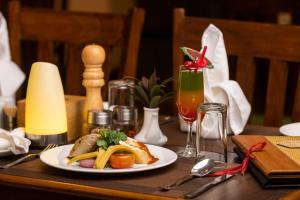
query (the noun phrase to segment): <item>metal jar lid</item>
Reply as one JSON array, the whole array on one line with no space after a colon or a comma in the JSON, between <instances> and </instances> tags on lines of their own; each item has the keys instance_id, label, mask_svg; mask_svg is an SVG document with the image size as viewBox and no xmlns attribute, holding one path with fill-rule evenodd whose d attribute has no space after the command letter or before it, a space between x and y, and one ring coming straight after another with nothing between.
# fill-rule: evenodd
<instances>
[{"instance_id":1,"label":"metal jar lid","mask_svg":"<svg viewBox=\"0 0 300 200\"><path fill-rule=\"evenodd\" d=\"M88 120L87 118L88 124L101 125L107 125L112 124L112 111L108 110L98 111L100 110L89 110L88 113Z\"/></svg>"},{"instance_id":2,"label":"metal jar lid","mask_svg":"<svg viewBox=\"0 0 300 200\"><path fill-rule=\"evenodd\" d=\"M113 110L113 111L115 115L115 119L118 121L124 121L122 122L127 121L136 120L137 118L137 109L135 107L125 106L115 106Z\"/></svg>"}]
</instances>

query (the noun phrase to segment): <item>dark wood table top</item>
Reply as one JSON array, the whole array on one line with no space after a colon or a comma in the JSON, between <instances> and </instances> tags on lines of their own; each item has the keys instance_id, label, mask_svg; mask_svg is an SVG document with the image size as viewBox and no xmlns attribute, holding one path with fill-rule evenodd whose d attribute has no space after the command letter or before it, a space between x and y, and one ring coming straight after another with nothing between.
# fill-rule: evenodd
<instances>
[{"instance_id":1,"label":"dark wood table top","mask_svg":"<svg viewBox=\"0 0 300 200\"><path fill-rule=\"evenodd\" d=\"M184 194L197 188L211 180L213 178L196 178L169 192L163 192L159 191L159 187L169 183L189 173L194 161L193 159L186 159L180 158L173 164L163 168L150 171L131 174L117 175L103 175L78 173L60 170L47 166L37 159L23 163L8 169L0 169L0 188L1 192L5 191L13 200L19 197L25 199L25 195L32 196L39 195L43 195L43 199L79 199L83 197L89 198L106 199L182 199ZM237 175L230 180L211 189L200 196L196 199L241 199L245 200L250 199L278 199L294 189L263 189L251 174L247 173L245 176ZM175 151L180 147L185 145L186 134L180 132L177 122L172 122L160 126L162 130L169 138L166 147ZM277 128L248 125L243 134L279 135ZM214 140L205 140L205 151L221 151L221 145ZM229 139L229 156L231 161L235 161L237 156L233 151L233 144ZM11 155L11 157L1 158L0 163L1 165L17 158Z\"/></svg>"}]
</instances>

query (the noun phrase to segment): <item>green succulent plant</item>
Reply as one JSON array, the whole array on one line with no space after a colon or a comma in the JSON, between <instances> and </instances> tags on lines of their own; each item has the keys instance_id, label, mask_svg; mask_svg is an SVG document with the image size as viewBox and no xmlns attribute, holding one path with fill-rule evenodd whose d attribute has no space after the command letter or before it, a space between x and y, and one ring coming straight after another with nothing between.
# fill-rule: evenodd
<instances>
[{"instance_id":1,"label":"green succulent plant","mask_svg":"<svg viewBox=\"0 0 300 200\"><path fill-rule=\"evenodd\" d=\"M156 75L156 70L154 70L152 74L151 74L149 78L147 78L144 76L140 79L142 80L134 79L136 80L135 87L135 99L139 102L145 107L150 108L155 108L159 106L162 103L172 98L173 98L173 91L169 92L166 91L166 85L173 80L172 77L169 78L159 83L159 79Z\"/></svg>"}]
</instances>

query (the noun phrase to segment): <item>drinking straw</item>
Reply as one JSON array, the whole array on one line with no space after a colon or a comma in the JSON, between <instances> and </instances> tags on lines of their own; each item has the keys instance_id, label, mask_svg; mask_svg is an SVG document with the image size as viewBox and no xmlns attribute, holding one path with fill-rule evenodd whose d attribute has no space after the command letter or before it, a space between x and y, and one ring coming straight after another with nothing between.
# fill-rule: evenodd
<instances>
[{"instance_id":1,"label":"drinking straw","mask_svg":"<svg viewBox=\"0 0 300 200\"><path fill-rule=\"evenodd\" d=\"M199 68L204 68L207 62L203 62L205 61L205 55L207 48L207 46L204 46L202 52L201 51L201 56L199 60L197 56L194 61L185 61L184 66L189 69L191 70L193 67L194 69L195 74L197 72Z\"/></svg>"},{"instance_id":2,"label":"drinking straw","mask_svg":"<svg viewBox=\"0 0 300 200\"><path fill-rule=\"evenodd\" d=\"M200 67L205 67L203 66L202 65L203 61L207 48L207 46L204 46L200 59L200 63L199 61L200 65Z\"/></svg>"},{"instance_id":3,"label":"drinking straw","mask_svg":"<svg viewBox=\"0 0 300 200\"><path fill-rule=\"evenodd\" d=\"M195 62L195 68L194 73L198 73L197 72L199 68L204 68L205 66L204 64L206 63L203 62L207 48L207 46L204 46L203 50L202 51L201 56L199 62L197 59Z\"/></svg>"}]
</instances>

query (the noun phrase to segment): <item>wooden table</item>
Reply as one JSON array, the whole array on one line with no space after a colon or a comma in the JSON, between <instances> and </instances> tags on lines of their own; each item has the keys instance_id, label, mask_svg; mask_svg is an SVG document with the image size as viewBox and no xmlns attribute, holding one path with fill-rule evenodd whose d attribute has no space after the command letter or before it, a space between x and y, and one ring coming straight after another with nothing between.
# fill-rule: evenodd
<instances>
[{"instance_id":1,"label":"wooden table","mask_svg":"<svg viewBox=\"0 0 300 200\"><path fill-rule=\"evenodd\" d=\"M150 171L124 175L103 175L87 174L64 171L49 167L44 164L38 159L26 162L13 167L9 169L0 169L0 185L1 196L5 195L9 199L32 199L32 197L39 197L45 199L68 199L77 200L83 197L101 199L182 199L185 193L193 190L206 183L210 178L197 178L169 192L161 192L158 188L187 174L194 163L194 159L180 159L168 167ZM196 199L262 199L266 200L273 199L277 199L285 195L292 190L286 189L263 189L251 174L247 173L245 176L237 175L227 182L213 188ZM179 131L177 122L171 122L161 126L164 133L168 136L169 140L166 147L175 150L180 146L184 146L186 134ZM279 134L277 128L273 128L258 126L247 126L243 134L257 134L270 135ZM217 144L215 140L205 141L207 151L221 151L221 146ZM235 160L236 156L232 149L233 145L229 140L229 156L231 160ZM0 158L0 164L4 164L17 158L14 157Z\"/></svg>"}]
</instances>

